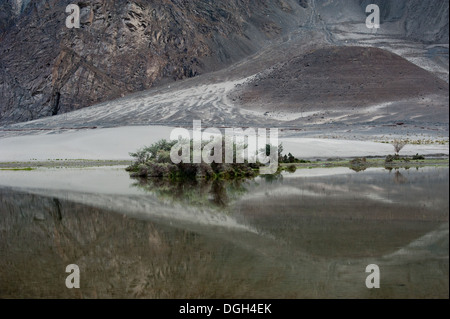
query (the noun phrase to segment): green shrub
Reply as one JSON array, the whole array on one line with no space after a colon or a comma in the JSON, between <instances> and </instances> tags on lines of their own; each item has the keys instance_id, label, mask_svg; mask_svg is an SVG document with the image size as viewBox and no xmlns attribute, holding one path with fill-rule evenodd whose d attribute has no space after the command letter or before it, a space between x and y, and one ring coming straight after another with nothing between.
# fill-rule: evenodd
<instances>
[{"instance_id":1,"label":"green shrub","mask_svg":"<svg viewBox=\"0 0 450 319\"><path fill-rule=\"evenodd\" d=\"M289 165L286 170L291 173L292 173L296 172L297 168L296 166L292 164L293 165Z\"/></svg>"},{"instance_id":2,"label":"green shrub","mask_svg":"<svg viewBox=\"0 0 450 319\"><path fill-rule=\"evenodd\" d=\"M416 156L415 154L412 159L415 160L425 160L425 157L421 155L420 156L417 152Z\"/></svg>"},{"instance_id":3,"label":"green shrub","mask_svg":"<svg viewBox=\"0 0 450 319\"><path fill-rule=\"evenodd\" d=\"M395 157L391 155L388 155L385 160L386 163L391 163L393 162Z\"/></svg>"}]
</instances>

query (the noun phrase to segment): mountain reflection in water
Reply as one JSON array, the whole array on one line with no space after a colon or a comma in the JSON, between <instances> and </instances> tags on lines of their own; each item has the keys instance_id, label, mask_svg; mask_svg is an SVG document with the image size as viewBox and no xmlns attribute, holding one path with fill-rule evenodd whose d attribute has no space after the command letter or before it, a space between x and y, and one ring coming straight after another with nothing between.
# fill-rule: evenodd
<instances>
[{"instance_id":1,"label":"mountain reflection in water","mask_svg":"<svg viewBox=\"0 0 450 319\"><path fill-rule=\"evenodd\" d=\"M303 170L277 177L232 182L220 181L181 183L170 183L160 180L145 181L129 179L126 172L120 174L120 183L128 183L130 189L125 192L103 190L83 192L76 188L46 187L44 182L38 187L7 185L0 189L0 298L231 298L391 298L448 297L448 258L449 240L448 213L449 168L425 168L392 171L372 169L357 173L347 169ZM68 290L65 286L65 266L77 263L81 272L81 289ZM381 288L370 290L365 287L365 267L370 264L378 264L381 272ZM104 185L111 172L105 169L103 183L100 174L95 176L98 185ZM7 173L0 172L0 180L7 181Z\"/></svg>"}]
</instances>

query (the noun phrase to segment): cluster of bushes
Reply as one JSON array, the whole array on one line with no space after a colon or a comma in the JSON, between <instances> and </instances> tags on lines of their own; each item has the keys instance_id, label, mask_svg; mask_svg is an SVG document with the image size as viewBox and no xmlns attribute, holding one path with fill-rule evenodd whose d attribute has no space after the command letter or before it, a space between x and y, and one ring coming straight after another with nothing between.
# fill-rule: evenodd
<instances>
[{"instance_id":1,"label":"cluster of bushes","mask_svg":"<svg viewBox=\"0 0 450 319\"><path fill-rule=\"evenodd\" d=\"M291 173L295 173L297 169L297 168L298 167L293 164L289 165L286 169L287 171Z\"/></svg>"},{"instance_id":2,"label":"cluster of bushes","mask_svg":"<svg viewBox=\"0 0 450 319\"><path fill-rule=\"evenodd\" d=\"M311 163L311 161L301 160L297 158L296 158L290 153L287 155L281 156L279 159L279 163L289 164L306 163Z\"/></svg>"},{"instance_id":3,"label":"cluster of bushes","mask_svg":"<svg viewBox=\"0 0 450 319\"><path fill-rule=\"evenodd\" d=\"M225 163L225 154L222 154L222 163L193 163L193 154L191 153L191 163L184 163L174 164L171 159L170 152L177 141L161 140L149 147L145 147L130 155L135 159L134 163L126 169L132 177L150 178L151 177L162 177L176 180L201 178L206 179L215 179L219 178L224 179L247 178L253 177L259 175L259 168L264 165L256 161L256 163L250 163L246 160L242 163L236 163L236 151L237 147L236 143L233 144L234 156L233 163ZM312 163L309 161L301 160L294 157L291 153L283 156L283 145L281 144L275 147L267 143L266 148L258 151L265 152L267 156L273 152L277 152L278 160L278 164L291 164L283 169L289 172L296 172L296 163ZM277 175L283 170L280 165L278 165ZM224 138L222 141L222 150L225 146ZM191 139L191 150L194 142Z\"/></svg>"},{"instance_id":4,"label":"cluster of bushes","mask_svg":"<svg viewBox=\"0 0 450 319\"><path fill-rule=\"evenodd\" d=\"M358 172L366 170L368 166L367 160L364 156L363 158L356 158L350 161L350 169L354 170L354 171Z\"/></svg>"},{"instance_id":5,"label":"cluster of bushes","mask_svg":"<svg viewBox=\"0 0 450 319\"><path fill-rule=\"evenodd\" d=\"M350 161L350 164L353 165L357 165L362 166L360 165L365 165L367 164L367 160L364 156L363 158L356 158Z\"/></svg>"},{"instance_id":6,"label":"cluster of bushes","mask_svg":"<svg viewBox=\"0 0 450 319\"><path fill-rule=\"evenodd\" d=\"M397 154L393 155L388 155L385 160L386 163L391 163L395 161L399 161L408 162L412 159L413 160L425 160L425 157L421 155L417 154L415 155L411 158L401 157Z\"/></svg>"},{"instance_id":7,"label":"cluster of bushes","mask_svg":"<svg viewBox=\"0 0 450 319\"><path fill-rule=\"evenodd\" d=\"M200 163L184 163L174 164L170 157L171 148L178 142L162 140L149 147L146 147L134 153L129 153L136 161L125 170L131 172L131 177L140 177L144 178L153 177L167 177L173 179L184 179L207 178L205 179L222 178L226 179L255 177L258 173L259 169L263 164L259 163L249 163L246 161L243 163L214 163L208 164L204 162Z\"/></svg>"},{"instance_id":8,"label":"cluster of bushes","mask_svg":"<svg viewBox=\"0 0 450 319\"><path fill-rule=\"evenodd\" d=\"M301 160L295 157L290 153L284 155L282 154L284 149L282 144L281 144L279 145L278 146L278 162L282 164L287 164L306 163L311 163L311 161ZM272 147L268 144L267 146L266 144L266 154L269 154L270 152L270 147Z\"/></svg>"}]
</instances>

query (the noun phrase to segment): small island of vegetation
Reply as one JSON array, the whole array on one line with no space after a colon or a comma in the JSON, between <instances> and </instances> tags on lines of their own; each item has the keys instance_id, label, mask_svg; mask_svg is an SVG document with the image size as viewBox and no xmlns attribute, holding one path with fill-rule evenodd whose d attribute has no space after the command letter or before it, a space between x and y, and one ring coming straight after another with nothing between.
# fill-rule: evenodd
<instances>
[{"instance_id":1,"label":"small island of vegetation","mask_svg":"<svg viewBox=\"0 0 450 319\"><path fill-rule=\"evenodd\" d=\"M236 152L234 154L233 163L225 163L225 156L222 154L222 163L207 163L203 161L200 163L192 163L193 154L191 152L191 163L184 163L174 164L171 159L170 154L172 148L178 141L174 141L161 140L149 147L145 147L134 153L129 153L136 161L125 170L130 172L132 177L151 178L149 177L169 178L173 180L194 179L202 178L205 179L222 179L251 178L259 175L259 168L265 165L257 161L250 163L247 159L242 163L236 163ZM278 152L278 158L281 154L282 146L274 147L268 144L265 151L267 155L271 152ZM236 143L232 143L234 150L238 149ZM222 139L222 146L225 146L225 139ZM190 142L192 147L192 139ZM264 150L259 151L264 152Z\"/></svg>"}]
</instances>

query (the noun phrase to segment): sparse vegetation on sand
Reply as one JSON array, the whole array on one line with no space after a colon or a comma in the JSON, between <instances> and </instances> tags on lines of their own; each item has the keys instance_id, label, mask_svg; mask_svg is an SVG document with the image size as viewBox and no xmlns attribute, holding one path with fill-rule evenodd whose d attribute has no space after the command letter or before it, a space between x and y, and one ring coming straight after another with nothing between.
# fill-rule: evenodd
<instances>
[{"instance_id":1,"label":"sparse vegetation on sand","mask_svg":"<svg viewBox=\"0 0 450 319\"><path fill-rule=\"evenodd\" d=\"M421 155L417 154L413 156L399 156L389 155L385 158L380 157L374 158L358 158L348 159L342 158L323 160L318 159L307 163L281 164L280 170L291 171L288 166L295 165L296 170L303 169L328 168L347 167L358 172L363 171L369 168L373 168L377 167L390 169L391 168L418 167L435 166L448 166L449 162L448 158L427 158Z\"/></svg>"},{"instance_id":2,"label":"sparse vegetation on sand","mask_svg":"<svg viewBox=\"0 0 450 319\"><path fill-rule=\"evenodd\" d=\"M449 143L449 139L432 139L428 138L418 139L411 139L407 138L402 140L401 141L407 144L414 145L448 145ZM394 143L399 140L379 140L378 143L387 144L394 144Z\"/></svg>"}]
</instances>

